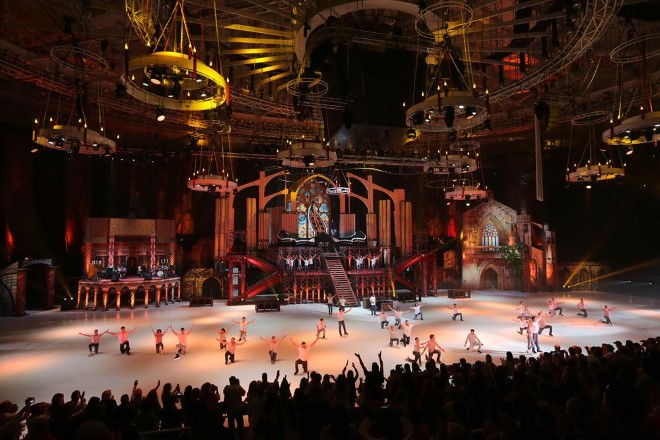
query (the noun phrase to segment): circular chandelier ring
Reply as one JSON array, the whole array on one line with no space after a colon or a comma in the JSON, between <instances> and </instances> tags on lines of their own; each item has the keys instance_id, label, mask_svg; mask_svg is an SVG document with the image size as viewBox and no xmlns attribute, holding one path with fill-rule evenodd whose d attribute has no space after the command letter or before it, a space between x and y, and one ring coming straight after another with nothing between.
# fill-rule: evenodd
<instances>
[{"instance_id":1,"label":"circular chandelier ring","mask_svg":"<svg viewBox=\"0 0 660 440\"><path fill-rule=\"evenodd\" d=\"M59 66L75 70L83 69L86 74L102 74L107 72L108 68L108 63L106 59L95 53L79 47L67 45L62 46L55 46L50 49L50 56ZM70 61L73 56L75 63Z\"/></svg>"},{"instance_id":2,"label":"circular chandelier ring","mask_svg":"<svg viewBox=\"0 0 660 440\"><path fill-rule=\"evenodd\" d=\"M480 143L476 141L463 140L450 144L450 151L463 153L470 152L477 152L480 148Z\"/></svg>"},{"instance_id":3,"label":"circular chandelier ring","mask_svg":"<svg viewBox=\"0 0 660 440\"><path fill-rule=\"evenodd\" d=\"M421 37L433 39L440 42L444 34L454 35L468 28L472 23L474 12L469 2L461 1L449 0L447 1L440 1L421 11L417 16L415 22L415 28L417 32ZM448 9L451 10L450 14L441 12ZM447 15L448 19L440 18Z\"/></svg>"},{"instance_id":4,"label":"circular chandelier ring","mask_svg":"<svg viewBox=\"0 0 660 440\"><path fill-rule=\"evenodd\" d=\"M122 75L122 81L126 86L128 94L141 101L154 106L161 106L170 110L191 111L199 111L210 110L222 105L226 100L227 83L223 76L218 72L199 61L177 52L157 52L150 54L129 59L129 71L139 70L142 72L146 68L175 66L177 69L190 72L196 70L196 74L214 85L217 93L205 99L180 99L170 98L152 93L140 87L132 80Z\"/></svg>"},{"instance_id":5,"label":"circular chandelier ring","mask_svg":"<svg viewBox=\"0 0 660 440\"><path fill-rule=\"evenodd\" d=\"M656 34L643 35L636 37L618 45L610 53L610 58L612 62L619 64L624 64L642 61L644 58L649 59L654 57L660 55L660 33L654 33ZM633 55L625 55L625 51L643 43L647 49L654 48L645 53L641 53ZM651 42L657 40L655 44Z\"/></svg>"},{"instance_id":6,"label":"circular chandelier ring","mask_svg":"<svg viewBox=\"0 0 660 440\"><path fill-rule=\"evenodd\" d=\"M612 113L609 111L601 110L591 111L593 112L584 113L574 116L571 120L571 124L574 126L578 126L593 125L599 123L605 122L609 122L612 117Z\"/></svg>"},{"instance_id":7,"label":"circular chandelier ring","mask_svg":"<svg viewBox=\"0 0 660 440\"><path fill-rule=\"evenodd\" d=\"M325 96L329 90L329 86L327 82L316 78L299 78L289 81L287 84L287 90L290 95L295 96L301 96L303 95L314 98ZM305 85L309 88L305 94L300 91L300 85Z\"/></svg>"}]
</instances>

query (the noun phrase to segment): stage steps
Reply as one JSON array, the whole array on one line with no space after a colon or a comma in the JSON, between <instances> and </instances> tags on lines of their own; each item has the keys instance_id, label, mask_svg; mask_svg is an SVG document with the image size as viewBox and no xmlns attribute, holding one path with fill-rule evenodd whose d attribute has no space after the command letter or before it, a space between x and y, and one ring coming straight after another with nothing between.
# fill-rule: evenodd
<instances>
[{"instance_id":1,"label":"stage steps","mask_svg":"<svg viewBox=\"0 0 660 440\"><path fill-rule=\"evenodd\" d=\"M335 252L322 253L334 285L335 290L335 294L338 299L345 299L347 307L355 307L359 305L358 298L353 290L341 260L339 254Z\"/></svg>"}]
</instances>

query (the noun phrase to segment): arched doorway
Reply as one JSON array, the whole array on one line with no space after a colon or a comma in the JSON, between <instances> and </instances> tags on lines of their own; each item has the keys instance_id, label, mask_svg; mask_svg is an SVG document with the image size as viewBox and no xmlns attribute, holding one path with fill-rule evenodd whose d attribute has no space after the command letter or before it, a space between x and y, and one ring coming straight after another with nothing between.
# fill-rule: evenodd
<instances>
[{"instance_id":1,"label":"arched doorway","mask_svg":"<svg viewBox=\"0 0 660 440\"><path fill-rule=\"evenodd\" d=\"M488 267L482 271L480 279L480 289L484 290L489 289L500 289L499 277L498 273L492 267Z\"/></svg>"},{"instance_id":2,"label":"arched doorway","mask_svg":"<svg viewBox=\"0 0 660 440\"><path fill-rule=\"evenodd\" d=\"M221 284L217 278L209 277L203 282L202 287L202 296L211 297L215 299L222 299L223 290Z\"/></svg>"}]
</instances>

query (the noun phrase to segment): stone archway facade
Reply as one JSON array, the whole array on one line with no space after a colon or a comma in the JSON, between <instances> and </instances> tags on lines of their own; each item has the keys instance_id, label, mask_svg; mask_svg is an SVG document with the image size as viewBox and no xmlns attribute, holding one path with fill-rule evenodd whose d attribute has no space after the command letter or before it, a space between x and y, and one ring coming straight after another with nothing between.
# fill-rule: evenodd
<instances>
[{"instance_id":1,"label":"stone archway facade","mask_svg":"<svg viewBox=\"0 0 660 440\"><path fill-rule=\"evenodd\" d=\"M479 289L488 289L505 290L505 282L506 272L504 268L490 262L486 262L479 266Z\"/></svg>"}]
</instances>

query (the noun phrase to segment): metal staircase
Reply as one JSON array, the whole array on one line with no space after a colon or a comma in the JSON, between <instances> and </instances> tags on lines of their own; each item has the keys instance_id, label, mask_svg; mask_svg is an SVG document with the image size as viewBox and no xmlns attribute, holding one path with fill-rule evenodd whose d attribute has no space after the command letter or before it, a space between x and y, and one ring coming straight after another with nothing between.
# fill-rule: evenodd
<instances>
[{"instance_id":1,"label":"metal staircase","mask_svg":"<svg viewBox=\"0 0 660 440\"><path fill-rule=\"evenodd\" d=\"M345 299L347 307L355 307L359 305L357 296L353 290L339 255L335 252L323 253L324 259L335 289L335 294L338 299Z\"/></svg>"}]
</instances>

